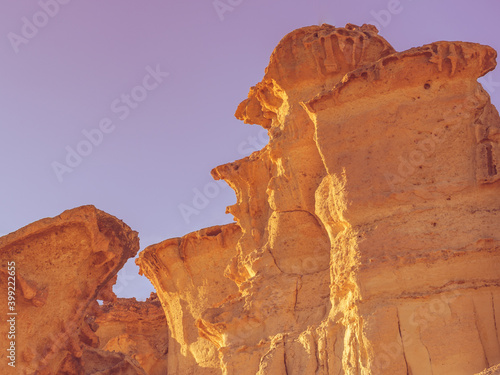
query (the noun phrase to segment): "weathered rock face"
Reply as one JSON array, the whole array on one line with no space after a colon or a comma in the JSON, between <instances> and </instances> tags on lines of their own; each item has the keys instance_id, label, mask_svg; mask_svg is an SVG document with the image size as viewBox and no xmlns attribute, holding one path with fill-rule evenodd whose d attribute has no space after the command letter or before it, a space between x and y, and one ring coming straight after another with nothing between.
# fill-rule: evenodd
<instances>
[{"instance_id":1,"label":"weathered rock face","mask_svg":"<svg viewBox=\"0 0 500 375\"><path fill-rule=\"evenodd\" d=\"M114 301L105 302L98 310L96 316L92 319L92 323L96 328L95 334L99 339L99 349L111 352L121 353L136 361L148 375L167 375L167 363L168 341L169 334L164 311L155 293L144 302L139 302L134 299L119 298Z\"/></svg>"},{"instance_id":2,"label":"weathered rock face","mask_svg":"<svg viewBox=\"0 0 500 375\"><path fill-rule=\"evenodd\" d=\"M168 374L220 374L220 367L217 348L206 334L200 335L196 325L203 312L224 300L238 295L238 289L235 283L224 276L224 270L234 255L238 240L241 236L241 228L235 224L212 227L178 238L172 239L149 247L141 253L137 262L141 265L141 269L150 279L157 290L165 310L165 314L172 337L168 346Z\"/></svg>"},{"instance_id":3,"label":"weathered rock face","mask_svg":"<svg viewBox=\"0 0 500 375\"><path fill-rule=\"evenodd\" d=\"M91 206L86 206L64 212L57 217L38 221L0 239L0 252L2 261L0 290L3 296L7 295L9 286L16 288L14 304L10 304L15 322L15 369L2 364L2 373L25 374L145 374L138 363L124 355L99 349L99 339L94 332L96 327L90 318L99 308L96 300L117 298L110 291L118 272L129 258L134 256L139 248L139 241L136 233L118 219ZM8 325L1 324L1 338L7 338ZM15 268L15 283L9 284L8 274ZM1 316L7 317L7 302L1 305Z\"/></svg>"},{"instance_id":4,"label":"weathered rock face","mask_svg":"<svg viewBox=\"0 0 500 375\"><path fill-rule=\"evenodd\" d=\"M89 206L67 211L55 218L41 220L0 239L0 253L2 257L0 289L5 296L15 286L15 304L1 306L0 313L15 321L16 368L6 368L5 372L28 374L298 374L452 374L497 373L500 360L500 245L500 117L477 79L495 67L496 52L486 46L460 42L440 42L398 53L370 26L337 28L327 25L301 28L286 36L275 49L263 80L250 90L249 98L240 104L235 115L246 123L258 124L269 130L270 142L265 148L244 159L213 169L214 179L223 179L236 191L237 203L227 209L238 222L208 228L146 248L137 262L159 292L145 302L116 298L112 290L118 270L139 250L138 234L114 217ZM1 326L0 336L6 338L9 324Z\"/></svg>"},{"instance_id":5,"label":"weathered rock face","mask_svg":"<svg viewBox=\"0 0 500 375\"><path fill-rule=\"evenodd\" d=\"M228 209L238 223L204 230L152 246L142 253L137 263L156 288L173 335L169 347L169 374L201 374L473 374L500 362L500 337L496 322L500 320L500 193L500 116L476 79L495 68L496 52L488 46L459 42L439 42L398 53L370 26L337 28L327 25L302 28L289 34L277 45L262 81L250 90L249 98L240 104L235 115L244 122L268 128L270 141L265 148L244 159L213 169L214 179L223 179L236 191L237 203Z\"/></svg>"}]
</instances>

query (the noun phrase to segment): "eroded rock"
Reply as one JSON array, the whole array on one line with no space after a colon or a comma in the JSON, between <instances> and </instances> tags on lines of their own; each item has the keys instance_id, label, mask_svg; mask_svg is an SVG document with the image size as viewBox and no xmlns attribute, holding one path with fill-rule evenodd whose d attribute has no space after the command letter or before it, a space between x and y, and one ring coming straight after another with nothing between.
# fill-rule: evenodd
<instances>
[{"instance_id":1,"label":"eroded rock","mask_svg":"<svg viewBox=\"0 0 500 375\"><path fill-rule=\"evenodd\" d=\"M9 313L15 313L16 325L15 341L16 349L16 368L1 367L16 374L92 374L99 371L109 370L114 374L143 374L141 369L122 355L101 351L97 348L98 342L86 319L97 306L96 298L103 298L100 294L113 279L127 260L135 255L139 249L138 234L116 218L90 205L66 211L57 217L44 219L31 224L0 239L0 252L2 260L2 274L8 274L7 262L15 262L16 291L15 304ZM0 285L3 295L7 295L7 277L2 276ZM1 337L7 337L7 325L1 324ZM5 302L1 308L2 315L7 317L8 307Z\"/></svg>"},{"instance_id":2,"label":"eroded rock","mask_svg":"<svg viewBox=\"0 0 500 375\"><path fill-rule=\"evenodd\" d=\"M227 209L238 223L203 230L150 247L141 254L138 264L155 286L164 307L175 344L169 355L169 372L180 374L415 374L473 374L500 362L499 332L495 321L500 321L499 256L500 194L500 117L477 78L494 69L496 52L488 46L461 42L439 42L397 53L370 25L347 25L344 29L327 25L306 27L286 35L273 52L263 80L250 90L249 97L239 105L235 116L247 123L260 125L269 130L270 144L248 157L213 169L214 179L223 179L236 191L237 203Z\"/></svg>"},{"instance_id":3,"label":"eroded rock","mask_svg":"<svg viewBox=\"0 0 500 375\"><path fill-rule=\"evenodd\" d=\"M201 336L198 331L197 322L205 310L238 293L238 289L235 283L224 276L224 270L234 255L237 242L242 232L237 224L211 227L182 237L168 240L156 245L152 245L142 252L137 260L142 272L149 277L156 289L163 306L171 336L168 347L168 374L220 374L220 367L217 346L214 340L206 340L212 333L206 332Z\"/></svg>"},{"instance_id":4,"label":"eroded rock","mask_svg":"<svg viewBox=\"0 0 500 375\"><path fill-rule=\"evenodd\" d=\"M139 302L134 299L119 298L112 302L105 302L99 309L90 326L95 328L95 333L99 340L99 348L109 352L121 353L136 361L147 375L167 375L167 359L169 334L163 309L156 295L152 293L151 297L144 302Z\"/></svg>"},{"instance_id":5,"label":"eroded rock","mask_svg":"<svg viewBox=\"0 0 500 375\"><path fill-rule=\"evenodd\" d=\"M41 220L0 239L2 293L6 294L13 261L16 279L15 311L17 367L12 373L35 374L226 374L230 375L325 374L468 375L481 372L494 375L500 362L500 287L500 168L500 116L477 79L495 68L496 51L487 46L461 42L439 42L397 53L372 25L347 25L344 29L326 25L301 28L285 36L274 51L262 81L250 89L249 97L238 106L236 118L269 129L269 144L249 157L214 168L212 176L226 181L236 192L237 204L227 208L237 223L207 228L148 247L136 262L158 291L147 302L116 298L112 290L118 270L139 250L138 234L114 217L89 206L67 211L55 218ZM8 325L2 325L0 334L6 338ZM8 305L3 305L0 311L6 317Z\"/></svg>"}]
</instances>

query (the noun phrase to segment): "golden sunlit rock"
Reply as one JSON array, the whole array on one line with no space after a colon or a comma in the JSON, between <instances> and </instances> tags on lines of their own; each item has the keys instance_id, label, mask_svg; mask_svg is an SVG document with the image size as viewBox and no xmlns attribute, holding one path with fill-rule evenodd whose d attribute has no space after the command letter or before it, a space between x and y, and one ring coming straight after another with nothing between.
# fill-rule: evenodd
<instances>
[{"instance_id":1,"label":"golden sunlit rock","mask_svg":"<svg viewBox=\"0 0 500 375\"><path fill-rule=\"evenodd\" d=\"M476 79L495 68L496 52L490 47L465 42L439 42L398 53L370 26L346 25L345 29L326 25L301 28L285 36L274 51L262 81L250 89L249 97L239 105L235 116L247 123L260 125L269 130L270 144L248 157L213 169L212 176L226 181L236 192L237 203L227 209L237 223L206 229L147 248L137 261L143 272L152 281L163 304L172 333L168 358L170 374L399 374L470 375L500 362L499 330L500 293L499 284L500 169L500 118L488 95Z\"/></svg>"},{"instance_id":2,"label":"golden sunlit rock","mask_svg":"<svg viewBox=\"0 0 500 375\"><path fill-rule=\"evenodd\" d=\"M145 303L116 297L112 289L120 269L139 250L139 236L120 220L89 205L67 211L55 218L40 220L0 239L2 293L7 296L9 276L15 268L16 355L21 374L278 375L448 375L497 374L500 361L500 189L500 116L477 79L496 67L496 52L488 46L463 42L438 42L397 53L372 25L341 27L326 25L301 28L285 36L275 48L263 78L238 107L235 116L246 123L260 125L269 131L269 144L245 158L212 169L213 179L226 181L236 193L237 203L227 208L236 223L214 226L147 247L135 261L157 290ZM7 337L10 326L3 324L0 334ZM8 305L3 303L0 313L8 317Z\"/></svg>"}]
</instances>

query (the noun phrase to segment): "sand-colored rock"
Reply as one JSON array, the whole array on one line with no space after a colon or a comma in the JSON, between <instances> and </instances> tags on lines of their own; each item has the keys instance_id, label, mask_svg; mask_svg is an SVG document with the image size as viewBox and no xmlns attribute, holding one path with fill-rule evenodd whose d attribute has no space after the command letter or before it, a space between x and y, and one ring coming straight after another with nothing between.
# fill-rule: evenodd
<instances>
[{"instance_id":1,"label":"sand-colored rock","mask_svg":"<svg viewBox=\"0 0 500 375\"><path fill-rule=\"evenodd\" d=\"M172 336L168 356L169 374L356 374L471 375L500 362L500 338L496 322L500 320L500 167L500 118L488 95L476 79L495 68L496 52L489 47L466 42L439 42L398 53L370 26L348 25L344 29L326 25L302 28L286 35L276 48L262 81L250 90L249 97L238 106L235 116L247 123L260 125L269 130L270 144L248 157L213 169L214 179L223 179L236 191L237 203L227 209L238 223L206 229L149 247L140 256L138 264L156 288L165 310Z\"/></svg>"},{"instance_id":2,"label":"sand-colored rock","mask_svg":"<svg viewBox=\"0 0 500 375\"><path fill-rule=\"evenodd\" d=\"M1 268L2 274L0 285L1 294L7 296L9 264L15 261L15 305L10 313L15 313L15 348L16 354L15 369L2 363L2 374L24 374L145 374L139 366L124 355L98 349L98 339L89 324L88 318L98 307L96 299L108 299L110 288L118 272L129 258L134 256L139 248L138 235L118 219L91 206L86 206L63 212L59 216L38 221L0 239ZM7 324L1 324L1 338L7 338ZM2 303L0 310L3 317L7 317L7 303ZM2 344L3 351L9 347Z\"/></svg>"},{"instance_id":3,"label":"sand-colored rock","mask_svg":"<svg viewBox=\"0 0 500 375\"><path fill-rule=\"evenodd\" d=\"M137 234L118 219L89 205L67 211L55 218L40 220L0 239L0 292L4 295L15 285L15 305L2 304L1 315L15 318L16 368L2 367L6 374L118 374L345 375L446 375L497 374L500 361L500 231L500 117L477 78L495 68L496 52L489 47L466 42L439 42L397 53L372 25L347 25L344 29L327 25L306 27L286 35L274 51L264 77L237 108L236 117L247 123L260 125L269 130L270 144L248 157L213 169L212 176L226 181L235 191L238 203L228 208L237 223L207 228L148 247L136 262L158 291L145 302L117 298L112 289L121 266L140 249ZM0 327L0 337L7 337L9 324Z\"/></svg>"},{"instance_id":4,"label":"sand-colored rock","mask_svg":"<svg viewBox=\"0 0 500 375\"><path fill-rule=\"evenodd\" d=\"M204 336L200 336L196 324L205 310L239 292L235 282L224 277L224 269L234 255L237 242L242 232L237 224L228 225L211 227L179 238L175 238L149 247L141 253L137 261L145 275L149 277L156 289L163 306L171 336L168 346L168 374L220 374L220 366L217 347Z\"/></svg>"},{"instance_id":5,"label":"sand-colored rock","mask_svg":"<svg viewBox=\"0 0 500 375\"><path fill-rule=\"evenodd\" d=\"M121 353L135 360L148 375L167 375L167 363L168 341L169 336L164 311L155 293L144 302L139 302L134 299L119 298L111 302L104 302L92 320L92 325L96 328L95 332L99 340L99 348L109 352Z\"/></svg>"},{"instance_id":6,"label":"sand-colored rock","mask_svg":"<svg viewBox=\"0 0 500 375\"><path fill-rule=\"evenodd\" d=\"M499 375L500 373L500 364L485 370L477 375Z\"/></svg>"}]
</instances>

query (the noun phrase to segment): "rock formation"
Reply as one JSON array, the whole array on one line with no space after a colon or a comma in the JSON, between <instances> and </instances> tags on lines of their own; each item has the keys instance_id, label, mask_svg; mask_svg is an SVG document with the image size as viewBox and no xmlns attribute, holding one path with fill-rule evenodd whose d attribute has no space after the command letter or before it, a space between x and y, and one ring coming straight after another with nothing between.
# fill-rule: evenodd
<instances>
[{"instance_id":1,"label":"rock formation","mask_svg":"<svg viewBox=\"0 0 500 375\"><path fill-rule=\"evenodd\" d=\"M213 227L189 234L182 238L171 239L149 247L140 256L141 271L149 277L158 292L163 304L167 321L171 334L168 350L168 374L221 374L217 349L206 335L200 335L196 324L202 313L217 304L223 303L226 298L236 297L239 289L234 282L224 276L226 266L236 254L235 250L241 234L241 228L236 224Z\"/></svg>"},{"instance_id":2,"label":"rock formation","mask_svg":"<svg viewBox=\"0 0 500 375\"><path fill-rule=\"evenodd\" d=\"M168 341L169 334L164 311L155 293L144 302L139 302L134 299L119 298L113 301L103 302L92 321L96 328L95 332L99 340L99 348L106 351L122 353L136 361L147 375L167 375L167 363Z\"/></svg>"},{"instance_id":3,"label":"rock formation","mask_svg":"<svg viewBox=\"0 0 500 375\"><path fill-rule=\"evenodd\" d=\"M40 220L0 239L2 295L8 295L10 278L15 272L15 304L1 306L0 313L14 319L16 368L2 367L2 373L46 375L50 374L301 375L429 375L498 374L500 361L500 203L500 117L477 78L495 68L496 52L489 47L466 42L439 42L397 53L372 25L339 27L326 25L301 28L285 36L274 51L262 81L255 86L236 111L236 118L269 129L269 145L245 158L213 169L212 176L226 181L236 192L237 204L227 208L237 222L208 228L147 247L136 261L158 292L145 302L116 298L112 290L118 270L139 251L139 236L120 220L89 205L68 211L55 218ZM11 328L3 323L0 334L4 339Z\"/></svg>"},{"instance_id":4,"label":"rock formation","mask_svg":"<svg viewBox=\"0 0 500 375\"><path fill-rule=\"evenodd\" d=\"M266 147L241 160L214 168L212 176L226 181L236 192L237 204L227 208L237 223L209 228L147 248L136 262L154 285L164 308L171 333L168 357L168 374L357 374L470 375L500 362L500 337L496 322L500 320L500 231L500 117L477 78L494 69L496 53L491 47L462 42L439 42L397 53L369 24L360 27L349 24L344 29L326 25L301 28L285 36L274 51L262 81L255 86L236 111L236 118L268 129L270 141Z\"/></svg>"},{"instance_id":5,"label":"rock formation","mask_svg":"<svg viewBox=\"0 0 500 375\"><path fill-rule=\"evenodd\" d=\"M8 285L15 288L14 304L2 304L1 311L3 317L14 318L15 368L2 363L2 374L142 374L159 374L155 367L161 366L164 359L148 358L148 354L156 353L160 347L153 350L147 347L148 342L153 343L167 340L167 329L159 302L149 301L142 303L117 300L111 289L116 279L116 275L128 259L136 254L139 249L139 240L136 232L114 217L89 205L64 212L57 217L38 221L0 239L0 251L2 262L0 288L3 296L7 295ZM1 324L1 337L6 338L9 325ZM15 274L15 282L8 284L10 273ZM108 301L103 307L99 307L97 299ZM137 314L145 313L142 319L147 321L142 324ZM120 313L121 306L126 306L127 313ZM136 319L130 328L126 320ZM137 344L137 348L130 347L130 343ZM148 367L152 359L157 363ZM133 353L136 348L142 353Z\"/></svg>"}]
</instances>

